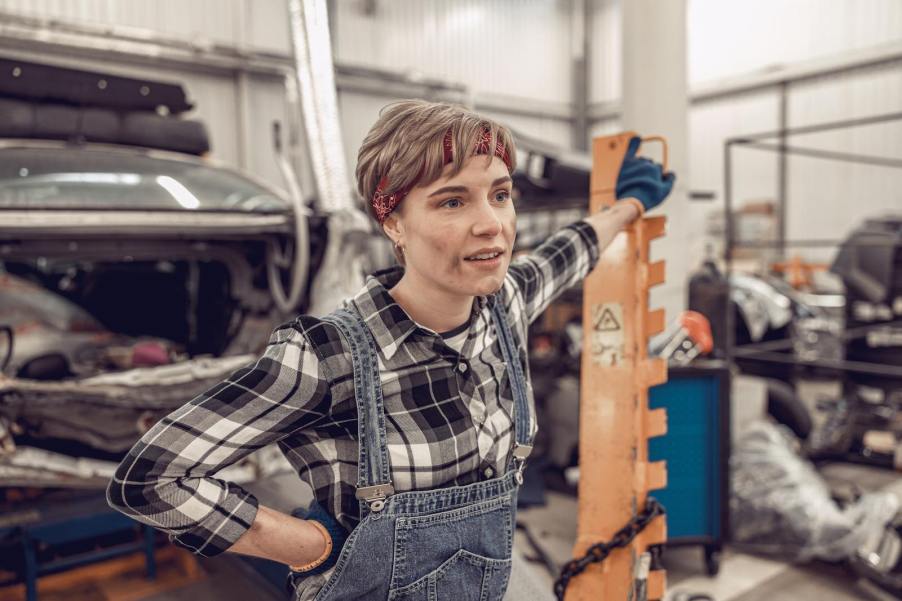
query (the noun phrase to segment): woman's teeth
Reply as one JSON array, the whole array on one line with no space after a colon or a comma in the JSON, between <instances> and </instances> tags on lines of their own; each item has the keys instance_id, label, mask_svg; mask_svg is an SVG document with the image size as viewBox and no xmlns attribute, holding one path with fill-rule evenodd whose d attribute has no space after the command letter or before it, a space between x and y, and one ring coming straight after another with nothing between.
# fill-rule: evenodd
<instances>
[{"instance_id":1,"label":"woman's teeth","mask_svg":"<svg viewBox=\"0 0 902 601\"><path fill-rule=\"evenodd\" d=\"M502 253L485 253L487 254L482 254L471 257L467 257L466 260L485 260L494 258L500 255Z\"/></svg>"}]
</instances>

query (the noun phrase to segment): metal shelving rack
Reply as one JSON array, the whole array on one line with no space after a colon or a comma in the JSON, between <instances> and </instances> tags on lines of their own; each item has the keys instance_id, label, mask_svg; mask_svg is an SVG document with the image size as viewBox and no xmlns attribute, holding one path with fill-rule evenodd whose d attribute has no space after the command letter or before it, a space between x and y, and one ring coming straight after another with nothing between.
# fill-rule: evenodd
<instances>
[{"instance_id":1,"label":"metal shelving rack","mask_svg":"<svg viewBox=\"0 0 902 601\"><path fill-rule=\"evenodd\" d=\"M787 240L785 234L785 220L787 197L788 156L793 155L897 169L902 169L902 159L864 155L835 150L817 149L786 143L790 136L846 129L891 122L902 121L902 111L861 118L829 122L793 128L783 127L774 131L761 132L727 139L724 144L724 202L725 236L724 257L727 288L725 299L725 354L729 362L744 358L768 362L824 368L844 373L849 372L902 378L902 367L877 363L842 360L807 360L779 352L792 347L790 339L737 346L735 342L736 317L731 301L730 277L733 272L733 251L738 248L778 248L783 259L787 247L804 248L835 247L848 242L826 239L807 239ZM733 150L738 147L777 152L779 157L778 182L778 239L772 242L754 242L737 240L732 216L733 202ZM864 335L870 327L846 331L846 338ZM888 325L902 325L902 321L882 322L874 327L884 327ZM855 246L869 246L866 241Z\"/></svg>"}]
</instances>

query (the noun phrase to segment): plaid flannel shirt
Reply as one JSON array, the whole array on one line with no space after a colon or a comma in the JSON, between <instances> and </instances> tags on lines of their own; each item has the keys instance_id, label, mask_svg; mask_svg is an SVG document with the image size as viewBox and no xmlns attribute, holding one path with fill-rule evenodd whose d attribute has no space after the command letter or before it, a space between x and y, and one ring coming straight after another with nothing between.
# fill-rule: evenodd
<instances>
[{"instance_id":1,"label":"plaid flannel shirt","mask_svg":"<svg viewBox=\"0 0 902 601\"><path fill-rule=\"evenodd\" d=\"M356 411L350 357L335 327L307 315L275 328L261 357L162 419L137 442L118 467L107 489L109 505L141 522L167 532L174 543L202 556L214 556L226 550L254 523L258 499L238 485L215 478L216 472L266 445L276 442L301 479L310 484L319 503L350 531L360 520L355 495L358 456ZM467 339L459 353L447 345L440 335L415 323L386 292L401 278L401 267L371 275L359 293L349 301L361 312L376 342L385 409L387 437L394 488L399 492L468 484L504 473L512 450L512 394L503 357L495 338L486 297L476 297ZM498 297L504 305L524 363L528 327L561 292L584 279L598 261L598 239L591 225L581 220L558 231L532 252L513 259Z\"/></svg>"}]
</instances>

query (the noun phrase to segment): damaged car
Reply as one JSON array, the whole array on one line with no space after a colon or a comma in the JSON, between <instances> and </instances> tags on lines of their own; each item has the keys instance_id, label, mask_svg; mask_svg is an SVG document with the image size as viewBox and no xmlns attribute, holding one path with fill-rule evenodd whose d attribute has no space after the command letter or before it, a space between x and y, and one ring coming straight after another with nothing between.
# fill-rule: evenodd
<instances>
[{"instance_id":1,"label":"damaged car","mask_svg":"<svg viewBox=\"0 0 902 601\"><path fill-rule=\"evenodd\" d=\"M274 327L306 309L313 279L326 251L325 218L310 211L290 180L286 192L205 157L211 147L203 124L178 117L191 107L180 85L132 80L16 61L19 81L0 85L0 362L0 487L104 487L119 459L154 422L257 357ZM248 460L230 468L236 481L247 481L281 465L277 451L265 461ZM96 98L98 86L54 86L52 82L68 78L102 78L111 94ZM294 177L286 163L280 165L287 178Z\"/></svg>"}]
</instances>

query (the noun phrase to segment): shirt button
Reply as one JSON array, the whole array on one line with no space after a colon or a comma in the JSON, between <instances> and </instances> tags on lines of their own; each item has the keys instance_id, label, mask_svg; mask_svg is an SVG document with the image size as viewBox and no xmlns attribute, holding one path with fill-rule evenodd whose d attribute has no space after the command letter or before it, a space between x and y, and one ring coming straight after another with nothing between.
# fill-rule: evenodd
<instances>
[{"instance_id":1,"label":"shirt button","mask_svg":"<svg viewBox=\"0 0 902 601\"><path fill-rule=\"evenodd\" d=\"M484 476L487 478L491 478L493 477L495 472L494 471L492 467L486 467L484 471Z\"/></svg>"},{"instance_id":2,"label":"shirt button","mask_svg":"<svg viewBox=\"0 0 902 601\"><path fill-rule=\"evenodd\" d=\"M466 363L462 362L458 364L457 368L459 372L464 373L467 371L468 367Z\"/></svg>"}]
</instances>

